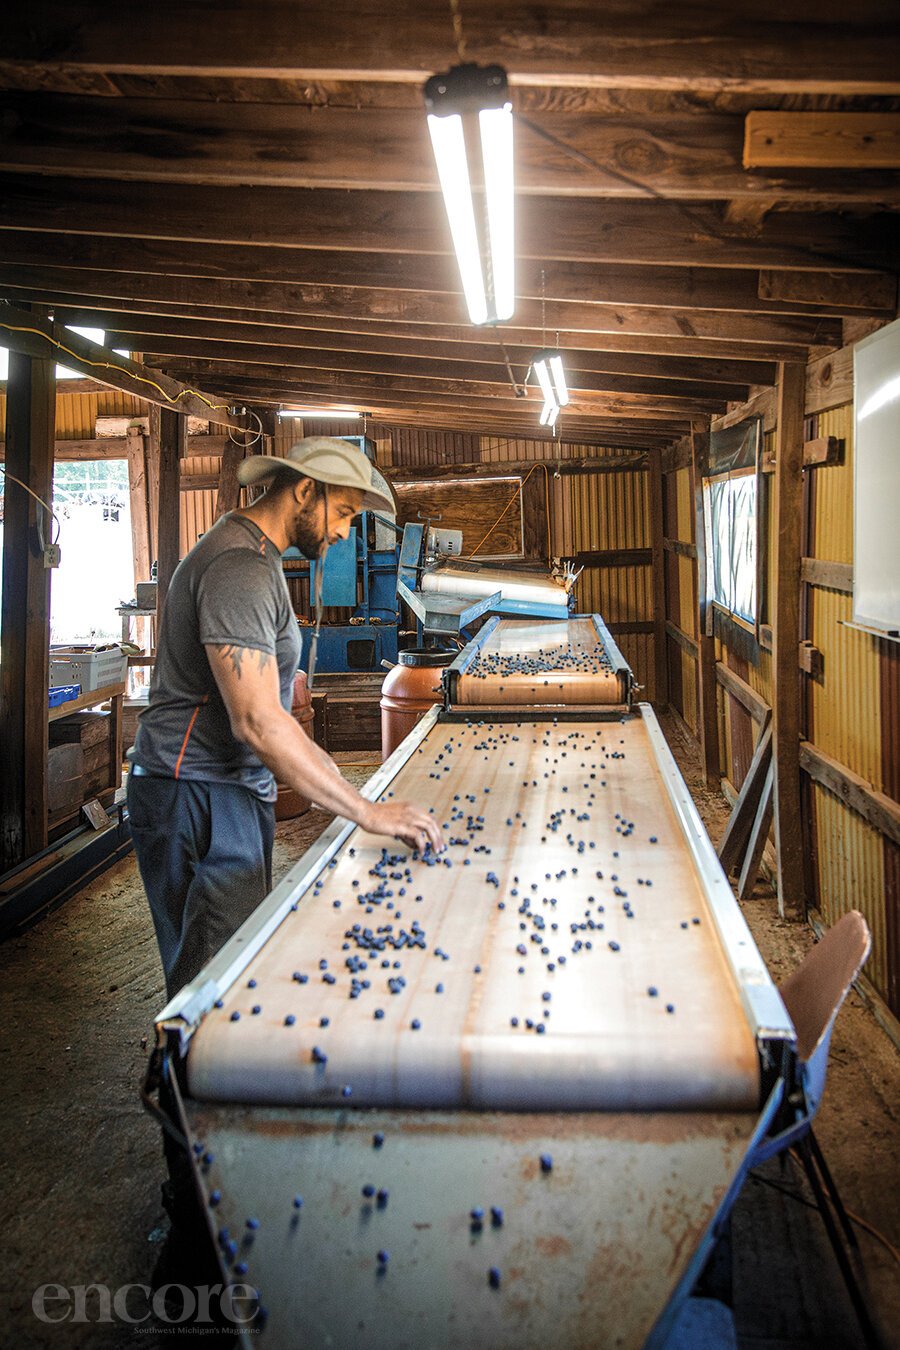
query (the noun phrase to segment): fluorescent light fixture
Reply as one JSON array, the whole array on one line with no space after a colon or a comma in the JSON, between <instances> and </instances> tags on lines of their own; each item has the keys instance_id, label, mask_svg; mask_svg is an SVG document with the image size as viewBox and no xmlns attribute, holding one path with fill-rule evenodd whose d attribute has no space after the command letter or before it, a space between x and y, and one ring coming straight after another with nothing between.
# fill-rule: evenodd
<instances>
[{"instance_id":1,"label":"fluorescent light fixture","mask_svg":"<svg viewBox=\"0 0 900 1350\"><path fill-rule=\"evenodd\" d=\"M284 409L279 411L278 415L281 420L294 419L315 419L342 420L357 419L362 416L362 412L341 408L328 408L316 407L301 409Z\"/></svg>"},{"instance_id":2,"label":"fluorescent light fixture","mask_svg":"<svg viewBox=\"0 0 900 1350\"><path fill-rule=\"evenodd\" d=\"M505 71L501 67L464 64L427 80L424 91L428 126L469 316L474 324L504 321L513 316L515 300L513 125ZM466 146L466 122L477 123L481 152L480 189L484 197L486 224L479 232Z\"/></svg>"},{"instance_id":3,"label":"fluorescent light fixture","mask_svg":"<svg viewBox=\"0 0 900 1350\"><path fill-rule=\"evenodd\" d=\"M561 354L557 351L548 350L538 354L533 358L532 367L544 398L544 405L540 419L540 425L554 426L561 408L569 403L569 394Z\"/></svg>"}]
</instances>

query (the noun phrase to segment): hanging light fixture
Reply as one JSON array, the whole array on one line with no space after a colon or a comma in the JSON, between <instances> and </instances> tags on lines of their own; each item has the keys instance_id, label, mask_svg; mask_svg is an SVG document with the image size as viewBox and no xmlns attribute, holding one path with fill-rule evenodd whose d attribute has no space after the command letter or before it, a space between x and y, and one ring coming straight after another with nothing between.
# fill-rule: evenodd
<instances>
[{"instance_id":1,"label":"hanging light fixture","mask_svg":"<svg viewBox=\"0 0 900 1350\"><path fill-rule=\"evenodd\" d=\"M515 305L513 122L506 75L502 67L464 64L430 78L424 86L427 120L468 311L472 322L478 325L511 319ZM477 120L481 151L480 188L484 195L484 219L478 224L466 145L466 124Z\"/></svg>"},{"instance_id":2,"label":"hanging light fixture","mask_svg":"<svg viewBox=\"0 0 900 1350\"><path fill-rule=\"evenodd\" d=\"M540 418L540 425L554 427L562 407L569 403L569 395L560 351L545 350L535 356L532 363L532 368L544 398L544 403Z\"/></svg>"}]
</instances>

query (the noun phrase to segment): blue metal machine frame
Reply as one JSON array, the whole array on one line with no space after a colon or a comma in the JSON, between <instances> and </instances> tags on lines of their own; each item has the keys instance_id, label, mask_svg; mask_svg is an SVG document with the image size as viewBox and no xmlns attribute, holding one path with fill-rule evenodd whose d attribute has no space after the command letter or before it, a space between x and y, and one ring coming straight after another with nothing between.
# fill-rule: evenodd
<instances>
[{"instance_id":1,"label":"blue metal machine frame","mask_svg":"<svg viewBox=\"0 0 900 1350\"><path fill-rule=\"evenodd\" d=\"M382 661L396 662L398 658L399 610L396 588L399 550L396 546L390 549L374 549L369 546L369 513L364 513L358 526L353 526L347 539L331 546L322 565L312 560L309 565L310 589L314 593L317 567L323 566L322 597L324 606L348 608L354 610L349 623L323 624L318 643L317 669L328 673L380 670ZM301 666L308 668L312 628L304 626L300 629L302 645ZM305 576L307 572L288 568L284 570L286 578ZM302 555L292 547L283 555L288 563Z\"/></svg>"}]
</instances>

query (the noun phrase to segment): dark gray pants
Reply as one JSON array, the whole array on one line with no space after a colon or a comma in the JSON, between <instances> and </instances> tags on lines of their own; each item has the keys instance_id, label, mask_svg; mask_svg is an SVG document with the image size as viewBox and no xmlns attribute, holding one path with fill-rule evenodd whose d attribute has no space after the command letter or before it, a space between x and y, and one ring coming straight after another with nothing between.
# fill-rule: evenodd
<instances>
[{"instance_id":1,"label":"dark gray pants","mask_svg":"<svg viewBox=\"0 0 900 1350\"><path fill-rule=\"evenodd\" d=\"M239 785L131 775L128 782L128 810L139 869L153 917L169 998L190 981L223 946L271 890L271 864L274 833L274 807Z\"/></svg>"}]
</instances>

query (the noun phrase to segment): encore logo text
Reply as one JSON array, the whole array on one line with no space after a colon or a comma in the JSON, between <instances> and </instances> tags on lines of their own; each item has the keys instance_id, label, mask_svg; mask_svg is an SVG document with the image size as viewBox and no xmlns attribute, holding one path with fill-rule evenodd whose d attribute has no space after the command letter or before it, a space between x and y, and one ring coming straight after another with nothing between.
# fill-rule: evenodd
<instances>
[{"instance_id":1,"label":"encore logo text","mask_svg":"<svg viewBox=\"0 0 900 1350\"><path fill-rule=\"evenodd\" d=\"M138 1325L154 1317L159 1322L175 1325L211 1325L229 1323L237 1327L248 1327L258 1316L260 1312L257 1290L245 1284L187 1286L171 1282L151 1292L150 1286L142 1284L125 1284L113 1290L102 1284L76 1285L69 1288L53 1282L38 1286L33 1295L32 1306L35 1317L45 1323L111 1323L115 1321Z\"/></svg>"}]
</instances>

